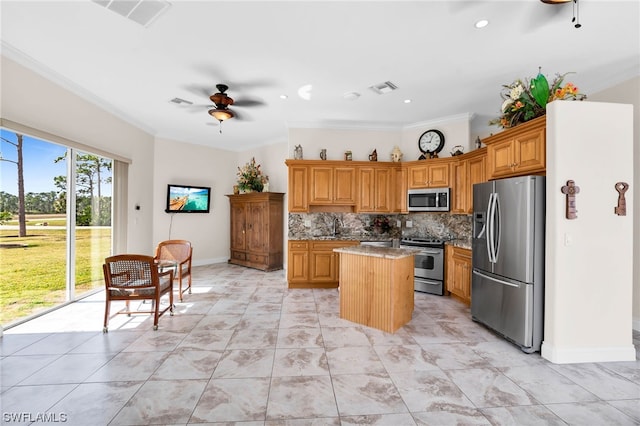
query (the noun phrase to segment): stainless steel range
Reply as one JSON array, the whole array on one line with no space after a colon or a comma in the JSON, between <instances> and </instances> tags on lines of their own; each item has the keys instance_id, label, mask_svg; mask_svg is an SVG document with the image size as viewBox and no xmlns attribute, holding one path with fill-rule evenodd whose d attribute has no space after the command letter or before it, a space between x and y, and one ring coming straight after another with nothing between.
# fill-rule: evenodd
<instances>
[{"instance_id":1,"label":"stainless steel range","mask_svg":"<svg viewBox=\"0 0 640 426\"><path fill-rule=\"evenodd\" d=\"M403 238L400 243L400 247L411 248L417 248L422 250L415 255L414 275L415 291L417 291L439 295L444 295L444 241L439 239L421 238Z\"/></svg>"}]
</instances>

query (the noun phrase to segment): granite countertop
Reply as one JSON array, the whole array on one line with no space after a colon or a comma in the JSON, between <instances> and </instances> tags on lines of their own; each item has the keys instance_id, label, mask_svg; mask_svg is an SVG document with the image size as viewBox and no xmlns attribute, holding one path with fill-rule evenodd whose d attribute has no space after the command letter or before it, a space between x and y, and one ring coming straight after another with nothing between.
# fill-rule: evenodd
<instances>
[{"instance_id":1,"label":"granite countertop","mask_svg":"<svg viewBox=\"0 0 640 426\"><path fill-rule=\"evenodd\" d=\"M398 259L414 255L415 254L420 251L420 249L408 248L395 248L389 247L367 246L350 246L352 247L337 248L332 251L340 253L356 254L365 256L378 257L392 259Z\"/></svg>"},{"instance_id":2,"label":"granite countertop","mask_svg":"<svg viewBox=\"0 0 640 426\"><path fill-rule=\"evenodd\" d=\"M446 244L452 246L466 249L471 250L472 248L471 240L469 239L452 239L454 240L447 241Z\"/></svg>"}]
</instances>

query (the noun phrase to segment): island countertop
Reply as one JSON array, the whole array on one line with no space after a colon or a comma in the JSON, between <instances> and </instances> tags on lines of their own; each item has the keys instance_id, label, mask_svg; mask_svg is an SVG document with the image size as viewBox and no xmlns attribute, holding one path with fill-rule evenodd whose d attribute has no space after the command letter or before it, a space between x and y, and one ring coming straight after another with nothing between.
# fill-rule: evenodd
<instances>
[{"instance_id":1,"label":"island countertop","mask_svg":"<svg viewBox=\"0 0 640 426\"><path fill-rule=\"evenodd\" d=\"M391 259L398 259L414 255L420 251L420 249L410 248L397 248L389 247L367 246L358 245L360 246L352 246L332 249L334 252L341 253L354 254L373 257L377 257Z\"/></svg>"}]
</instances>

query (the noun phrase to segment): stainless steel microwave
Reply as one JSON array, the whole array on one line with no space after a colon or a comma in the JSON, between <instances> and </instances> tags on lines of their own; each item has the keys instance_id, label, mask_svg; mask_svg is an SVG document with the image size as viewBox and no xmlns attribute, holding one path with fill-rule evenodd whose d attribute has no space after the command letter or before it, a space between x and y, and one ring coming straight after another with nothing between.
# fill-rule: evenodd
<instances>
[{"instance_id":1,"label":"stainless steel microwave","mask_svg":"<svg viewBox=\"0 0 640 426\"><path fill-rule=\"evenodd\" d=\"M450 210L450 188L427 188L423 189L414 189L408 190L407 203L408 201L408 211L427 212L441 212Z\"/></svg>"}]
</instances>

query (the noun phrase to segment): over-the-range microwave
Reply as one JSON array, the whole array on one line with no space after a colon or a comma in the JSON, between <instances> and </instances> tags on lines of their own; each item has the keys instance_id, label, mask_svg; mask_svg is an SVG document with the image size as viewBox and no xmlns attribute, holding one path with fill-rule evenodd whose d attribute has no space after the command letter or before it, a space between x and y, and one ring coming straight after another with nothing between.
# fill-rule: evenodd
<instances>
[{"instance_id":1,"label":"over-the-range microwave","mask_svg":"<svg viewBox=\"0 0 640 426\"><path fill-rule=\"evenodd\" d=\"M450 188L434 188L414 189L408 190L407 202L408 204L408 211L425 212L441 212L450 210Z\"/></svg>"}]
</instances>

